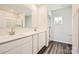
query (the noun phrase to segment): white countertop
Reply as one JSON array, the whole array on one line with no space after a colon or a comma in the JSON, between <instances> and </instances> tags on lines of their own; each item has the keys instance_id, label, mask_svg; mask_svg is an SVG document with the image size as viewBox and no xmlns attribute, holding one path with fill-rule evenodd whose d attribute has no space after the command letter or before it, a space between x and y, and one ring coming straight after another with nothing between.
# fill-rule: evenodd
<instances>
[{"instance_id":1,"label":"white countertop","mask_svg":"<svg viewBox=\"0 0 79 59\"><path fill-rule=\"evenodd\" d=\"M14 35L9 35L9 34L1 36L0 37L0 44L4 43L5 42L12 41L10 40L15 40L20 38L29 36L37 33L43 32L45 31L25 31L21 32L18 32Z\"/></svg>"}]
</instances>

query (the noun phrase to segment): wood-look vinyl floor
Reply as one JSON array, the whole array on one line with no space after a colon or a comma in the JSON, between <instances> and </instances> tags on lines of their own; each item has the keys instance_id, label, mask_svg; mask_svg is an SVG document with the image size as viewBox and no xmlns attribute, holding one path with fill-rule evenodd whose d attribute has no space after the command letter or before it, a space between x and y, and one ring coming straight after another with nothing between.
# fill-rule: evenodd
<instances>
[{"instance_id":1,"label":"wood-look vinyl floor","mask_svg":"<svg viewBox=\"0 0 79 59\"><path fill-rule=\"evenodd\" d=\"M57 42L50 42L49 46L47 48L43 53L44 54L71 54L72 46L68 44L61 43Z\"/></svg>"}]
</instances>

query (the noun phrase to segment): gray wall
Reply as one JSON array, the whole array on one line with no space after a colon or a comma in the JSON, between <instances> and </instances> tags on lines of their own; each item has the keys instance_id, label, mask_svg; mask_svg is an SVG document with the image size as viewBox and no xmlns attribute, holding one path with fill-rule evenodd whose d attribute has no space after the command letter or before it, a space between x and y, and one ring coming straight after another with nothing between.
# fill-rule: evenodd
<instances>
[{"instance_id":1,"label":"gray wall","mask_svg":"<svg viewBox=\"0 0 79 59\"><path fill-rule=\"evenodd\" d=\"M51 39L49 40L52 40L66 43L72 44L72 35L71 37L72 33L72 7L70 6L65 8L64 8L53 11L52 10L52 14L51 27L51 32L50 36L51 34ZM57 16L62 16L63 18L63 24L54 24L54 17L59 17Z\"/></svg>"}]
</instances>

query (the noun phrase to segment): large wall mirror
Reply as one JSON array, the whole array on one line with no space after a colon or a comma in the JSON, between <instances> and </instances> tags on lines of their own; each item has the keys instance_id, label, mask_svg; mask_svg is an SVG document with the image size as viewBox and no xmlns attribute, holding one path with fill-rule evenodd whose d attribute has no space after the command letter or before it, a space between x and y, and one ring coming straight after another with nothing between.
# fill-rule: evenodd
<instances>
[{"instance_id":1,"label":"large wall mirror","mask_svg":"<svg viewBox=\"0 0 79 59\"><path fill-rule=\"evenodd\" d=\"M31 28L32 26L32 8L31 10L30 6L25 5L21 4L0 4L0 37L2 35L3 36L7 34L7 33L10 34L14 34L14 32L18 33L23 31L27 29L25 28Z\"/></svg>"},{"instance_id":2,"label":"large wall mirror","mask_svg":"<svg viewBox=\"0 0 79 59\"><path fill-rule=\"evenodd\" d=\"M11 4L7 5L9 4L4 5L6 4L1 4L0 7L0 27L1 29L4 28L16 27L17 29L17 27L26 28L31 28L32 26L32 10L30 8L29 9L27 5L17 4L13 4L9 5Z\"/></svg>"}]
</instances>

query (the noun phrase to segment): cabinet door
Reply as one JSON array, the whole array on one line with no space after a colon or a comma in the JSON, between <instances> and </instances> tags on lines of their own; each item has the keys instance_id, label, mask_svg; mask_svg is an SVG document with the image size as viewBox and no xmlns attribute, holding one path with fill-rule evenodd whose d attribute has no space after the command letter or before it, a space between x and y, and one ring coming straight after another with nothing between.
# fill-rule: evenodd
<instances>
[{"instance_id":1,"label":"cabinet door","mask_svg":"<svg viewBox=\"0 0 79 59\"><path fill-rule=\"evenodd\" d=\"M32 54L32 36L29 37L28 38L27 36L26 41L28 40L29 41L25 43L22 47L22 51L23 55L24 53L28 54Z\"/></svg>"},{"instance_id":2,"label":"cabinet door","mask_svg":"<svg viewBox=\"0 0 79 59\"><path fill-rule=\"evenodd\" d=\"M40 33L39 36L39 50L40 50L44 47L45 43L45 33Z\"/></svg>"},{"instance_id":3,"label":"cabinet door","mask_svg":"<svg viewBox=\"0 0 79 59\"><path fill-rule=\"evenodd\" d=\"M30 42L28 43L26 43L22 45L11 50L6 53L7 54L32 54L32 43Z\"/></svg>"},{"instance_id":4,"label":"cabinet door","mask_svg":"<svg viewBox=\"0 0 79 59\"><path fill-rule=\"evenodd\" d=\"M28 37L20 39L22 41L16 41L16 44L11 44L11 46L12 48L6 52L4 53L9 54L24 54L24 53L28 54L32 53L32 36L31 36L29 37ZM16 45L16 47L13 46ZM20 45L17 45L18 44ZM8 46L8 48L9 48L9 47Z\"/></svg>"},{"instance_id":5,"label":"cabinet door","mask_svg":"<svg viewBox=\"0 0 79 59\"><path fill-rule=\"evenodd\" d=\"M12 48L14 49L10 50L4 54L20 54L21 52L21 47L15 47L17 48Z\"/></svg>"},{"instance_id":6,"label":"cabinet door","mask_svg":"<svg viewBox=\"0 0 79 59\"><path fill-rule=\"evenodd\" d=\"M38 35L36 34L37 35L33 35L33 52L35 55L38 51Z\"/></svg>"},{"instance_id":7,"label":"cabinet door","mask_svg":"<svg viewBox=\"0 0 79 59\"><path fill-rule=\"evenodd\" d=\"M21 53L24 54L32 54L32 42L31 41L27 43L25 43L25 44L21 46Z\"/></svg>"},{"instance_id":8,"label":"cabinet door","mask_svg":"<svg viewBox=\"0 0 79 59\"><path fill-rule=\"evenodd\" d=\"M26 39L27 38L23 38L21 39L20 39L10 42L0 45L0 53L6 53L6 52L11 50L23 44L24 43L29 42L29 40L25 41Z\"/></svg>"}]
</instances>

